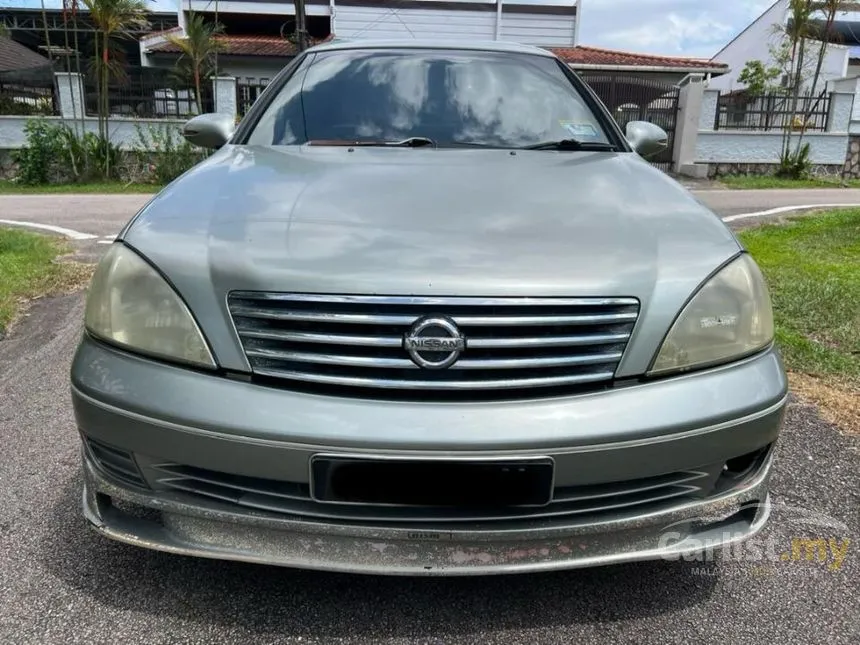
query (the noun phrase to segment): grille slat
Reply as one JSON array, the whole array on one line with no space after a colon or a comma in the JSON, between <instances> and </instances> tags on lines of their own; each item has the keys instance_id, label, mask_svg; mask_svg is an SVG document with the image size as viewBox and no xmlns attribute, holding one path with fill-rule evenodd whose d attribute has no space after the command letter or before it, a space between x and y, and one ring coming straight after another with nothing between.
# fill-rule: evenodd
<instances>
[{"instance_id":1,"label":"grille slat","mask_svg":"<svg viewBox=\"0 0 860 645\"><path fill-rule=\"evenodd\" d=\"M420 369L417 365L408 359L343 355L319 354L262 349L249 349L245 351L249 357L334 365L411 369ZM538 358L472 360L468 359L460 360L449 369L453 370L480 369L507 369L551 367L613 363L621 358L621 352L591 355L580 355Z\"/></svg>"},{"instance_id":2,"label":"grille slat","mask_svg":"<svg viewBox=\"0 0 860 645\"><path fill-rule=\"evenodd\" d=\"M239 306L232 308L233 315L242 317L301 322L390 325L411 325L418 316L406 314L359 314L289 310L271 310L260 308ZM461 326L535 326L603 324L635 321L638 316L636 312L623 312L611 314L548 315L544 316L517 315L503 316L459 315L454 320Z\"/></svg>"},{"instance_id":3,"label":"grille slat","mask_svg":"<svg viewBox=\"0 0 860 645\"><path fill-rule=\"evenodd\" d=\"M228 298L229 309L254 375L283 387L339 389L337 393L364 395L371 390L391 396L418 397L421 390L440 396L486 396L510 398L565 388L593 388L611 383L638 316L639 302L632 298L508 298L376 296L250 292L232 292ZM405 348L404 339L417 320L427 317L443 317L460 328L466 346L453 363L439 370L419 367ZM451 352L424 350L424 355L443 358Z\"/></svg>"},{"instance_id":4,"label":"grille slat","mask_svg":"<svg viewBox=\"0 0 860 645\"><path fill-rule=\"evenodd\" d=\"M244 338L268 340L278 340L286 342L326 344L348 346L402 347L402 338L394 336L385 337L348 335L344 334L323 334L304 332L294 332L273 330L263 331L239 329L239 335Z\"/></svg>"},{"instance_id":5,"label":"grille slat","mask_svg":"<svg viewBox=\"0 0 860 645\"><path fill-rule=\"evenodd\" d=\"M535 378L512 380L465 380L427 381L352 377L283 370L271 370L263 368L255 368L255 374L272 378L283 378L327 385L339 385L366 388L441 391L506 390L586 384L610 380L614 376L613 372L599 372L581 375Z\"/></svg>"},{"instance_id":6,"label":"grille slat","mask_svg":"<svg viewBox=\"0 0 860 645\"><path fill-rule=\"evenodd\" d=\"M595 515L650 505L685 497L693 498L707 492L712 483L713 476L706 472L684 471L644 479L602 484L556 488L552 502L542 507L523 507L473 508L367 504L337 504L317 502L311 498L306 485L220 473L193 467L170 464L162 464L154 467L165 474L157 482L169 489L231 503L242 507L310 518L350 521L401 522L409 523L499 521L550 519L587 514Z\"/></svg>"}]
</instances>

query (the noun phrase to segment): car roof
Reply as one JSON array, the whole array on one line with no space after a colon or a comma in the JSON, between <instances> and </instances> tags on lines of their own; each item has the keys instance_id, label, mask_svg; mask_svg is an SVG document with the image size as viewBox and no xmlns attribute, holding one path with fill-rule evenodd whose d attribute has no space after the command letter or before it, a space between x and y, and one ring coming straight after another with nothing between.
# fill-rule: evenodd
<instances>
[{"instance_id":1,"label":"car roof","mask_svg":"<svg viewBox=\"0 0 860 645\"><path fill-rule=\"evenodd\" d=\"M442 39L385 39L375 40L370 38L357 40L338 39L336 38L308 49L313 52L362 49L438 49L530 54L548 57L556 57L553 53L538 47L511 42L495 41L458 41Z\"/></svg>"}]
</instances>

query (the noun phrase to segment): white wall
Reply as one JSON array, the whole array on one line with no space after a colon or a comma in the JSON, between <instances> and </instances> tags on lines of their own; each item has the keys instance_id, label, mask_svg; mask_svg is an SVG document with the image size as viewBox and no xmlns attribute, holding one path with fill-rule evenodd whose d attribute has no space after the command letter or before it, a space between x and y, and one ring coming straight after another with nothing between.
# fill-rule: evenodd
<instances>
[{"instance_id":1,"label":"white wall","mask_svg":"<svg viewBox=\"0 0 860 645\"><path fill-rule=\"evenodd\" d=\"M263 59L259 61L237 61L222 56L219 60L218 70L220 75L234 76L240 82L250 78L257 82L261 79L267 79L270 81L289 63L289 59L284 58L267 60Z\"/></svg>"},{"instance_id":2,"label":"white wall","mask_svg":"<svg viewBox=\"0 0 860 645\"><path fill-rule=\"evenodd\" d=\"M511 41L534 45L557 46L571 46L576 44L576 21L579 16L514 13L506 12L502 14L501 31L501 40Z\"/></svg>"},{"instance_id":3,"label":"white wall","mask_svg":"<svg viewBox=\"0 0 860 645\"><path fill-rule=\"evenodd\" d=\"M361 38L384 39L395 38L423 38L490 40L494 39L496 14L491 11L459 11L432 9L396 9L381 7L336 6L331 30L339 37L350 39Z\"/></svg>"},{"instance_id":4,"label":"white wall","mask_svg":"<svg viewBox=\"0 0 860 645\"><path fill-rule=\"evenodd\" d=\"M714 126L718 92L710 87L704 94L699 121L699 129L696 147L696 162L701 164L712 163L776 164L780 156L783 134L780 130L765 131L714 130ZM827 132L807 132L803 139L810 144L812 163L827 165L839 165L844 164L855 103L855 94L860 83L855 79L853 88L847 80L841 83L838 90L831 95Z\"/></svg>"},{"instance_id":5,"label":"white wall","mask_svg":"<svg viewBox=\"0 0 860 645\"><path fill-rule=\"evenodd\" d=\"M743 132L722 130L709 132L699 132L696 152L697 163L729 163L776 164L779 160L782 144L782 133L777 131L762 132L756 131ZM814 164L830 165L842 165L845 160L848 141L848 134L814 132L804 134L804 142L809 143L811 151L810 159Z\"/></svg>"},{"instance_id":6,"label":"white wall","mask_svg":"<svg viewBox=\"0 0 860 645\"><path fill-rule=\"evenodd\" d=\"M174 129L178 139L181 139L180 128L187 121L170 119L134 119L112 118L108 121L109 129L109 137L111 142L123 149L133 149L138 147L139 140L137 130L139 126L145 133L151 128L160 130L166 128ZM0 116L0 149L15 149L23 147L26 143L24 128L28 120L34 118L26 116ZM40 119L59 125L64 123L73 129L79 128L80 120L67 120L60 117L39 117ZM88 117L84 119L85 127L88 132L98 133L98 118Z\"/></svg>"},{"instance_id":7,"label":"white wall","mask_svg":"<svg viewBox=\"0 0 860 645\"><path fill-rule=\"evenodd\" d=\"M496 40L498 16L495 1L479 0L488 10L473 11L444 9L433 7L435 0L423 0L427 8L396 8L396 5L375 7L335 5L331 29L338 37L383 39L394 38L437 38L449 40ZM537 45L569 46L575 44L576 17L572 15L529 13L503 11L499 25L499 39ZM573 0L565 2L540 2L541 5L573 6Z\"/></svg>"}]
</instances>

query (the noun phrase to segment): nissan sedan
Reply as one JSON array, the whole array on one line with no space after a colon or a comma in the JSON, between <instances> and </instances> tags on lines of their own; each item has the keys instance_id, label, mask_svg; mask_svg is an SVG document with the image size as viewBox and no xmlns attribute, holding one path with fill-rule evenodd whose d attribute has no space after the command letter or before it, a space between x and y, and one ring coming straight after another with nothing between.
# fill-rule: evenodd
<instances>
[{"instance_id":1,"label":"nissan sedan","mask_svg":"<svg viewBox=\"0 0 860 645\"><path fill-rule=\"evenodd\" d=\"M437 575L523 572L682 556L749 538L762 528L769 515L768 477L786 402L787 381L776 349L769 292L755 263L716 216L643 158L666 147L666 133L647 122L630 122L623 133L587 86L550 52L516 45L464 45L414 40L407 42L330 43L305 51L275 79L235 131L232 116L202 114L185 125L187 139L218 151L154 197L128 224L100 262L89 291L83 333L71 371L72 402L82 441L85 516L98 532L116 540L173 553L348 572Z\"/></svg>"}]
</instances>

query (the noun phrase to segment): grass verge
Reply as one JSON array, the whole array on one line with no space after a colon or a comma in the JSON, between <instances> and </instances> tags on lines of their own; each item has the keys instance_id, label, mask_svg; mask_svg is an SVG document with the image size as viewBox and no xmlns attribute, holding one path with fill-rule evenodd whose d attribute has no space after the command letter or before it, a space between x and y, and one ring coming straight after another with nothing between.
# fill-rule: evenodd
<instances>
[{"instance_id":1,"label":"grass verge","mask_svg":"<svg viewBox=\"0 0 860 645\"><path fill-rule=\"evenodd\" d=\"M798 189L809 188L860 188L860 180L850 180L843 182L837 178L813 178L796 180L770 176L754 176L732 175L720 177L718 181L730 188L737 189L775 189L794 188Z\"/></svg>"},{"instance_id":2,"label":"grass verge","mask_svg":"<svg viewBox=\"0 0 860 645\"><path fill-rule=\"evenodd\" d=\"M832 211L743 231L738 235L766 274L773 299L777 341L783 353L788 369L792 372L795 391L832 410L831 418L852 422L849 429L860 432L860 208L850 210Z\"/></svg>"},{"instance_id":3,"label":"grass verge","mask_svg":"<svg viewBox=\"0 0 860 645\"><path fill-rule=\"evenodd\" d=\"M141 193L157 193L162 187L154 184L147 184L112 182L61 184L52 184L31 186L18 184L7 181L0 181L0 194L93 194L100 193L104 194Z\"/></svg>"},{"instance_id":4,"label":"grass verge","mask_svg":"<svg viewBox=\"0 0 860 645\"><path fill-rule=\"evenodd\" d=\"M70 250L61 239L14 229L0 228L0 338L29 299L45 295L67 292L82 287L92 274L92 266L74 262L63 262L57 258Z\"/></svg>"}]
</instances>

